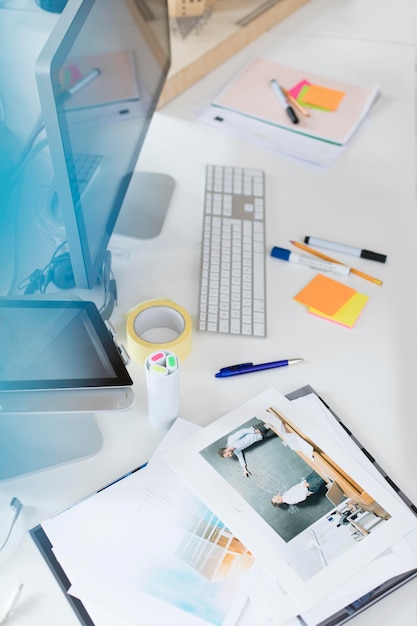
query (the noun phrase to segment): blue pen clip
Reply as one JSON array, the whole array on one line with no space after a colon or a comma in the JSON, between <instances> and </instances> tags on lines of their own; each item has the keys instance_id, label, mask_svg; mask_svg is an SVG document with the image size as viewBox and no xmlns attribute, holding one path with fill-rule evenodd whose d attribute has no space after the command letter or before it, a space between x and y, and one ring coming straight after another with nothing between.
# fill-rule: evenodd
<instances>
[{"instance_id":1,"label":"blue pen clip","mask_svg":"<svg viewBox=\"0 0 417 626\"><path fill-rule=\"evenodd\" d=\"M219 373L224 372L229 372L240 369L240 368L250 366L248 367L253 366L253 363L252 362L248 362L246 363L242 363L234 365L221 368L220 367Z\"/></svg>"}]
</instances>

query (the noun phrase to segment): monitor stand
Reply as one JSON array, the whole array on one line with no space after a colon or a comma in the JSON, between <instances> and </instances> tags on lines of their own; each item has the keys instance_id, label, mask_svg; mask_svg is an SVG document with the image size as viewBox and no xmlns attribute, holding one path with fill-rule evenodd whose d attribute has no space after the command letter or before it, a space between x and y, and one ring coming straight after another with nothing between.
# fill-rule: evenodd
<instances>
[{"instance_id":1,"label":"monitor stand","mask_svg":"<svg viewBox=\"0 0 417 626\"><path fill-rule=\"evenodd\" d=\"M155 237L160 233L168 210L175 185L175 180L167 174L137 171L133 173L123 205L115 226L114 231L119 234L126 235L140 239L147 239Z\"/></svg>"},{"instance_id":2,"label":"monitor stand","mask_svg":"<svg viewBox=\"0 0 417 626\"><path fill-rule=\"evenodd\" d=\"M79 413L12 414L0 413L0 481L14 478L85 458L96 454L102 446L102 436L93 414Z\"/></svg>"}]
</instances>

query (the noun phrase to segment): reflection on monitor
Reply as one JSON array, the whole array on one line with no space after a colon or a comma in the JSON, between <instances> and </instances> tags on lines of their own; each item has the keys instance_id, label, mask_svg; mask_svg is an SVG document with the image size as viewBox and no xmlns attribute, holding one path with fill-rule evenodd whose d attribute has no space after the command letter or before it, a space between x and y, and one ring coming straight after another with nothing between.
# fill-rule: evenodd
<instances>
[{"instance_id":1,"label":"reflection on monitor","mask_svg":"<svg viewBox=\"0 0 417 626\"><path fill-rule=\"evenodd\" d=\"M142 238L155 236L161 228L173 189L172 177L155 174L133 173L170 65L169 17L167 0L70 0L37 59L36 78L54 173L54 193L49 197L47 210L52 220L63 220L76 286L90 289L97 281L110 237L114 231Z\"/></svg>"}]
</instances>

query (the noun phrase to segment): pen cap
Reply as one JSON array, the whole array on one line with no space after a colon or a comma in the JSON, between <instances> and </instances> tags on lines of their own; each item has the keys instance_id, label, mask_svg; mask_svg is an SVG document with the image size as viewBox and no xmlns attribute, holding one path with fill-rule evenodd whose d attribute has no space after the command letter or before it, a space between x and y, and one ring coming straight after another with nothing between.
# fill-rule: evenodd
<instances>
[{"instance_id":1,"label":"pen cap","mask_svg":"<svg viewBox=\"0 0 417 626\"><path fill-rule=\"evenodd\" d=\"M285 249L280 247L274 246L271 251L271 256L277 258L284 260L289 261L290 255L291 254L290 250Z\"/></svg>"},{"instance_id":2,"label":"pen cap","mask_svg":"<svg viewBox=\"0 0 417 626\"><path fill-rule=\"evenodd\" d=\"M370 251L365 249L363 249L360 254L361 258L377 261L382 263L386 263L387 255Z\"/></svg>"},{"instance_id":3,"label":"pen cap","mask_svg":"<svg viewBox=\"0 0 417 626\"><path fill-rule=\"evenodd\" d=\"M164 430L168 430L179 414L179 361L177 355L171 352L163 350L160 350L149 355L145 362L145 369L146 383L148 398L148 415L151 425L156 428Z\"/></svg>"}]
</instances>

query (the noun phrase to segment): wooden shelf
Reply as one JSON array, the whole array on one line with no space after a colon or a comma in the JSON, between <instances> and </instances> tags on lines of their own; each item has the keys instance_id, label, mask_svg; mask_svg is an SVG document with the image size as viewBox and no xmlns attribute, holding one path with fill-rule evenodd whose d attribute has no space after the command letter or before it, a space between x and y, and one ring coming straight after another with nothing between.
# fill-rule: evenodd
<instances>
[{"instance_id":1,"label":"wooden shelf","mask_svg":"<svg viewBox=\"0 0 417 626\"><path fill-rule=\"evenodd\" d=\"M177 19L171 17L171 37L172 63L168 77L159 101L159 109L256 38L308 2L310 0L284 0L261 2L257 0L212 0L208 15L202 17L197 26L184 38L180 35Z\"/></svg>"}]
</instances>

